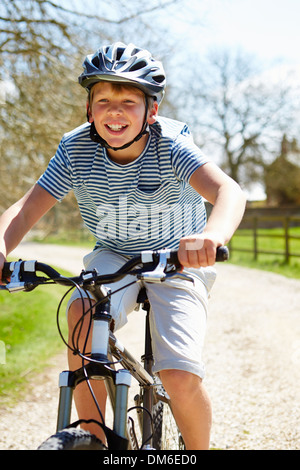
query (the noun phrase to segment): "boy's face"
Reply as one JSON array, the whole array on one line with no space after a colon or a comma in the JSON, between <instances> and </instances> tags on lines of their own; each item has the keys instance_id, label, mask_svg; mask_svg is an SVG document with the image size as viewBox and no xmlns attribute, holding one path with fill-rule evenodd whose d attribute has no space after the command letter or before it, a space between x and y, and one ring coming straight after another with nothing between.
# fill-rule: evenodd
<instances>
[{"instance_id":1,"label":"boy's face","mask_svg":"<svg viewBox=\"0 0 300 470\"><path fill-rule=\"evenodd\" d=\"M93 122L98 133L111 147L121 147L135 138L140 132L144 123L145 109L145 96L142 91L134 87L115 86L107 82L101 82L94 85L91 92L89 115L89 121ZM148 136L144 135L140 141L136 142L126 149L116 151L108 150L109 156L114 156L118 159L123 158L122 162L127 163L126 156L130 155L133 159L140 155L146 144ZM158 106L156 102L148 113L148 124L154 124L157 113Z\"/></svg>"}]
</instances>

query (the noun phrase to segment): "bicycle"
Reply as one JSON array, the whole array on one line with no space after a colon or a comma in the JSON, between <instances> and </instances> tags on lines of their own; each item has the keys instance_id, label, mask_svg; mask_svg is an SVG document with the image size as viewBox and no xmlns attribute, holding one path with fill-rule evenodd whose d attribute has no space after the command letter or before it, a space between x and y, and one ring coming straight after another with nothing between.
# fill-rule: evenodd
<instances>
[{"instance_id":1,"label":"bicycle","mask_svg":"<svg viewBox=\"0 0 300 470\"><path fill-rule=\"evenodd\" d=\"M82 271L80 275L75 277L65 277L49 265L35 261L6 262L2 271L6 284L0 287L12 293L20 291L30 292L38 286L55 283L70 287L62 299L57 310L57 324L59 332L66 346L82 358L82 367L75 371L61 371L59 378L59 399L56 432L38 447L39 450L185 450L185 444L173 417L170 400L157 376L152 373L153 360L149 319L150 306L145 287L141 288L137 301L145 312L145 351L142 357L143 365L121 344L111 330L110 300L113 293L104 284L116 282L128 274L136 276L135 282L153 283L162 282L169 277L177 277L190 280L189 276L181 272L181 268L176 251L160 250L158 251L145 251L129 260L116 273L99 276L96 270L90 271ZM72 340L72 344L68 344L62 334L59 319L59 313L62 303L66 296L73 288L89 292L95 300L83 314L82 318L74 329ZM72 400L75 387L83 381L87 381L99 413L100 421L82 419L71 423ZM107 426L92 389L91 381L104 379L113 411L113 424L112 429ZM89 315L89 333L92 328L92 343L91 352L79 351L78 344L82 322ZM104 431L106 438L105 444L89 432L78 427L82 422L96 422ZM134 398L134 404L128 408L128 392L131 385L131 377L135 378L139 385L139 392ZM229 255L227 247L218 247L216 261L226 261ZM135 409L137 413L140 438L134 421L130 414ZM39 273L48 276L42 278Z\"/></svg>"}]
</instances>

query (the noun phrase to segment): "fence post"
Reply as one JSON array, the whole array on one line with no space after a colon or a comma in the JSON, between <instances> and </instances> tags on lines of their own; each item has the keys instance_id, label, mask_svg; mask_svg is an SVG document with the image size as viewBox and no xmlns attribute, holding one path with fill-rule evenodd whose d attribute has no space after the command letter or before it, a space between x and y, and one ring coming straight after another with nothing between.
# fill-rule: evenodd
<instances>
[{"instance_id":1,"label":"fence post","mask_svg":"<svg viewBox=\"0 0 300 470\"><path fill-rule=\"evenodd\" d=\"M256 261L258 256L257 241L257 217L254 217L253 220L253 234L254 252L254 260Z\"/></svg>"},{"instance_id":2,"label":"fence post","mask_svg":"<svg viewBox=\"0 0 300 470\"><path fill-rule=\"evenodd\" d=\"M284 227L285 241L285 260L288 265L290 259L289 244L289 221L290 221L289 217L285 217L283 220Z\"/></svg>"}]
</instances>

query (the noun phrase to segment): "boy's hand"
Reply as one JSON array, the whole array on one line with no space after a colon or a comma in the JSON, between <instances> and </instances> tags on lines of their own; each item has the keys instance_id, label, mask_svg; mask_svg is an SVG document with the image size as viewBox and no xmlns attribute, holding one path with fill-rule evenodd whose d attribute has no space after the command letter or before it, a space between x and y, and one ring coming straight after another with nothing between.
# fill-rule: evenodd
<instances>
[{"instance_id":1,"label":"boy's hand","mask_svg":"<svg viewBox=\"0 0 300 470\"><path fill-rule=\"evenodd\" d=\"M184 237L180 240L180 243L178 251L178 257L181 264L185 267L191 267L195 268L204 267L210 266L215 264L216 260L216 253L217 247L223 245L223 241L219 238L218 234L212 233L202 233L204 234L197 235L197 234Z\"/></svg>"}]
</instances>

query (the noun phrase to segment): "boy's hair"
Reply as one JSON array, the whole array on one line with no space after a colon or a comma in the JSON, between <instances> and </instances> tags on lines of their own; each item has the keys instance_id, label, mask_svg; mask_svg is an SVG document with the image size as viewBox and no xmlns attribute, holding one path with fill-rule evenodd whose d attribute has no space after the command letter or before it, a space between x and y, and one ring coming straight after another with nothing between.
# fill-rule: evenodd
<instances>
[{"instance_id":1,"label":"boy's hair","mask_svg":"<svg viewBox=\"0 0 300 470\"><path fill-rule=\"evenodd\" d=\"M137 94L142 94L145 98L148 109L151 109L155 100L152 96L146 95L143 91L136 87L132 85L122 84L103 81L99 82L96 83L110 83L116 91L117 93L120 92L125 89L126 90L130 90L130 91L134 90ZM90 107L92 103L94 86L88 91L88 103Z\"/></svg>"}]
</instances>

